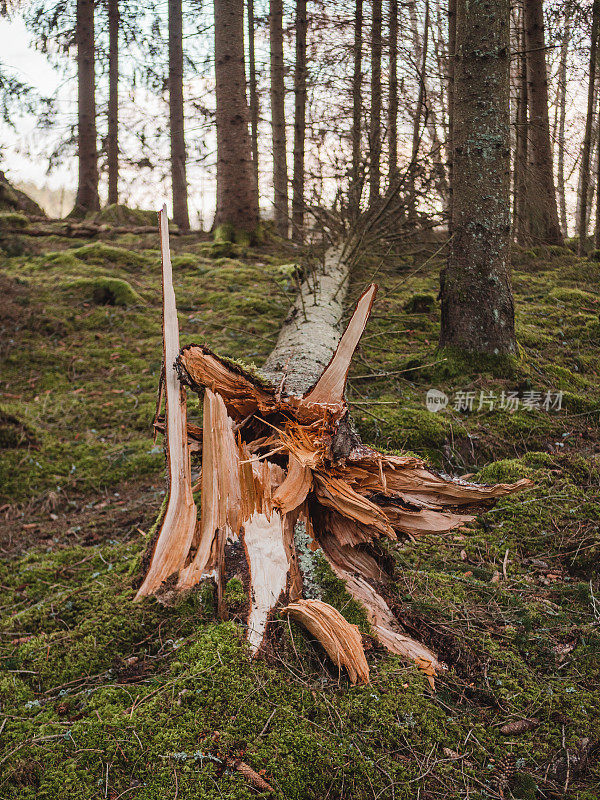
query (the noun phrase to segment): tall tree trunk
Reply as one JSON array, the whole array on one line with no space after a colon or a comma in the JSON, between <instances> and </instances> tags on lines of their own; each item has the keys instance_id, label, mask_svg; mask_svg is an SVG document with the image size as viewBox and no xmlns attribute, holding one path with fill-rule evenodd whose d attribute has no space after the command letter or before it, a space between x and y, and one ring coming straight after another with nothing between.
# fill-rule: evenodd
<instances>
[{"instance_id":1,"label":"tall tree trunk","mask_svg":"<svg viewBox=\"0 0 600 800\"><path fill-rule=\"evenodd\" d=\"M270 86L273 152L273 173L275 224L277 232L283 237L287 237L288 229L288 185L286 143L285 104L284 62L283 43L283 0L270 0L269 26L270 32Z\"/></svg>"},{"instance_id":2,"label":"tall tree trunk","mask_svg":"<svg viewBox=\"0 0 600 800\"><path fill-rule=\"evenodd\" d=\"M249 129L249 109L247 105L244 48L244 13L243 0L214 0L217 151L217 202L214 226L229 225L236 229L252 233L256 230L259 221L258 190L253 164Z\"/></svg>"},{"instance_id":3,"label":"tall tree trunk","mask_svg":"<svg viewBox=\"0 0 600 800\"><path fill-rule=\"evenodd\" d=\"M108 205L118 204L118 183L119 163L118 140L118 94L119 72L118 58L119 52L119 25L120 21L119 6L119 0L108 0L109 57L109 87L107 153L108 169Z\"/></svg>"},{"instance_id":4,"label":"tall tree trunk","mask_svg":"<svg viewBox=\"0 0 600 800\"><path fill-rule=\"evenodd\" d=\"M598 41L600 26L600 0L594 0L593 8L589 66L588 98L586 119L580 171L580 198L579 203L580 207L578 231L579 239L579 254L583 255L586 249L588 228L589 189L590 179L590 161L592 145L592 131L595 108L595 97Z\"/></svg>"},{"instance_id":5,"label":"tall tree trunk","mask_svg":"<svg viewBox=\"0 0 600 800\"><path fill-rule=\"evenodd\" d=\"M362 101L362 54L363 0L355 0L354 33L354 46L353 55L354 59L352 85L352 130L351 134L352 146L352 167L350 197L351 210L354 215L358 214L362 192L363 180L360 172L361 160Z\"/></svg>"},{"instance_id":6,"label":"tall tree trunk","mask_svg":"<svg viewBox=\"0 0 600 800\"><path fill-rule=\"evenodd\" d=\"M596 207L595 209L596 213L594 235L594 245L595 249L600 250L600 120L599 118L598 126L598 138L596 156L597 154L596 165L596 187L595 185L596 193ZM600 118L600 108L599 110L599 116Z\"/></svg>"},{"instance_id":7,"label":"tall tree trunk","mask_svg":"<svg viewBox=\"0 0 600 800\"><path fill-rule=\"evenodd\" d=\"M567 88L567 65L569 45L571 36L571 20L569 12L567 11L564 25L558 74L558 95L557 99L558 119L556 143L557 149L557 186L561 231L564 237L568 236L568 227L566 206L565 177L564 163L565 159L565 135Z\"/></svg>"},{"instance_id":8,"label":"tall tree trunk","mask_svg":"<svg viewBox=\"0 0 600 800\"><path fill-rule=\"evenodd\" d=\"M382 103L381 78L382 43L382 0L372 0L371 58L371 102L369 136L370 166L369 205L373 206L379 199L380 195L381 123L381 107Z\"/></svg>"},{"instance_id":9,"label":"tall tree trunk","mask_svg":"<svg viewBox=\"0 0 600 800\"><path fill-rule=\"evenodd\" d=\"M94 27L94 0L77 0L76 30L78 85L78 189L75 202L75 209L78 214L98 210L100 206L98 188L97 142L95 92L95 50Z\"/></svg>"},{"instance_id":10,"label":"tall tree trunk","mask_svg":"<svg viewBox=\"0 0 600 800\"><path fill-rule=\"evenodd\" d=\"M429 0L425 0L425 14L423 40L419 70L419 89L413 124L411 154L407 184L408 200L409 205L408 214L409 221L415 222L417 210L416 183L417 162L421 140L421 120L424 108L425 92L425 76L427 63L429 34L429 15L430 9Z\"/></svg>"},{"instance_id":11,"label":"tall tree trunk","mask_svg":"<svg viewBox=\"0 0 600 800\"><path fill-rule=\"evenodd\" d=\"M454 92L456 49L456 0L448 0L448 70L447 74L448 88L447 92L448 114L448 131L446 148L449 190L448 199L448 227L449 235L452 235L453 192L454 136Z\"/></svg>"},{"instance_id":12,"label":"tall tree trunk","mask_svg":"<svg viewBox=\"0 0 600 800\"><path fill-rule=\"evenodd\" d=\"M293 239L301 242L303 238L305 196L304 189L305 178L304 173L306 124L307 68L307 31L308 27L307 6L307 0L296 0L296 36L294 86L294 129L292 197L292 219Z\"/></svg>"},{"instance_id":13,"label":"tall tree trunk","mask_svg":"<svg viewBox=\"0 0 600 800\"><path fill-rule=\"evenodd\" d=\"M516 352L513 299L509 279L510 209L509 14L509 0L481 0L474 4L466 0L457 0L457 37L454 98L453 236L448 262L441 279L441 321L440 346L452 346L464 352L507 354Z\"/></svg>"},{"instance_id":14,"label":"tall tree trunk","mask_svg":"<svg viewBox=\"0 0 600 800\"><path fill-rule=\"evenodd\" d=\"M248 34L249 76L249 97L251 142L253 165L257 192L259 184L258 130L259 112L259 103L257 79L255 51L255 23L254 0L247 0Z\"/></svg>"},{"instance_id":15,"label":"tall tree trunk","mask_svg":"<svg viewBox=\"0 0 600 800\"><path fill-rule=\"evenodd\" d=\"M553 168L553 162L550 135L548 87L544 32L543 0L524 0L524 22L527 59L528 98L530 112L529 119L529 141L530 147L529 176L527 181L528 197L527 219L530 233L533 239L551 244L562 244L562 236L559 224Z\"/></svg>"},{"instance_id":16,"label":"tall tree trunk","mask_svg":"<svg viewBox=\"0 0 600 800\"><path fill-rule=\"evenodd\" d=\"M520 244L524 244L527 238L526 203L528 160L528 92L526 51L524 27L524 13L523 2L518 7L517 41L519 54L518 59L518 78L516 112L516 133L514 167L513 184L513 237Z\"/></svg>"},{"instance_id":17,"label":"tall tree trunk","mask_svg":"<svg viewBox=\"0 0 600 800\"><path fill-rule=\"evenodd\" d=\"M168 0L169 57L169 103L170 125L171 167L173 214L174 222L183 230L189 230L188 198L186 170L186 156L184 132L183 69L182 0Z\"/></svg>"},{"instance_id":18,"label":"tall tree trunk","mask_svg":"<svg viewBox=\"0 0 600 800\"><path fill-rule=\"evenodd\" d=\"M388 118L388 186L391 190L397 181L398 165L398 150L397 127L398 107L399 103L398 96L397 56L398 42L398 0L389 0L389 85Z\"/></svg>"}]
</instances>

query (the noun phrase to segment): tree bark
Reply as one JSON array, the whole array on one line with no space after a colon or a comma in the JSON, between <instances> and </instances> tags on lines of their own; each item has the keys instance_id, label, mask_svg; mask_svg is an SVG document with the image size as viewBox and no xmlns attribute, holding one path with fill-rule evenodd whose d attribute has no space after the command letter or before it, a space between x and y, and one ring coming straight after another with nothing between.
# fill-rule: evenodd
<instances>
[{"instance_id":1,"label":"tree bark","mask_svg":"<svg viewBox=\"0 0 600 800\"><path fill-rule=\"evenodd\" d=\"M399 103L398 92L397 56L398 42L398 0L389 0L389 87L388 110L388 189L392 190L398 179L398 146L397 127L398 107Z\"/></svg>"},{"instance_id":2,"label":"tree bark","mask_svg":"<svg viewBox=\"0 0 600 800\"><path fill-rule=\"evenodd\" d=\"M294 125L292 199L292 236L294 241L301 242L304 236L305 182L304 164L305 160L307 75L307 32L308 28L307 5L307 0L296 0L296 33L295 56L294 89Z\"/></svg>"},{"instance_id":3,"label":"tree bark","mask_svg":"<svg viewBox=\"0 0 600 800\"><path fill-rule=\"evenodd\" d=\"M592 135L593 121L595 112L597 56L600 27L600 0L594 0L593 7L592 26L590 48L588 94L587 110L580 171L579 222L578 229L579 241L578 250L580 255L584 255L586 251L588 228L588 210L591 205L589 199L590 171L590 162L592 146Z\"/></svg>"},{"instance_id":4,"label":"tree bark","mask_svg":"<svg viewBox=\"0 0 600 800\"><path fill-rule=\"evenodd\" d=\"M255 50L255 23L254 0L247 0L248 38L249 70L249 99L251 142L253 165L257 190L259 186L259 165L258 142L259 101L257 80Z\"/></svg>"},{"instance_id":5,"label":"tree bark","mask_svg":"<svg viewBox=\"0 0 600 800\"><path fill-rule=\"evenodd\" d=\"M350 193L350 202L352 213L356 216L359 211L363 185L363 180L361 176L361 148L362 116L362 56L363 0L355 0L353 66L352 89L352 129L351 133L352 149L352 165Z\"/></svg>"},{"instance_id":6,"label":"tree bark","mask_svg":"<svg viewBox=\"0 0 600 800\"><path fill-rule=\"evenodd\" d=\"M472 5L468 0L457 0L457 39L454 96L454 176L452 239L449 258L441 280L441 321L440 346L451 346L468 353L508 354L516 352L513 299L509 279L510 212L509 0L484 0Z\"/></svg>"},{"instance_id":7,"label":"tree bark","mask_svg":"<svg viewBox=\"0 0 600 800\"><path fill-rule=\"evenodd\" d=\"M557 139L557 188L561 231L564 237L568 237L568 229L565 186L566 182L564 166L565 158L565 137L566 115L567 85L567 61L572 28L572 22L568 11L567 13L561 44L561 51L558 75L558 96L557 100L558 112Z\"/></svg>"},{"instance_id":8,"label":"tree bark","mask_svg":"<svg viewBox=\"0 0 600 800\"><path fill-rule=\"evenodd\" d=\"M520 244L525 244L528 235L526 217L528 162L528 94L526 49L524 27L524 10L522 2L518 7L518 18L517 35L519 56L516 119L516 135L513 184L514 197L513 204L513 237Z\"/></svg>"},{"instance_id":9,"label":"tree bark","mask_svg":"<svg viewBox=\"0 0 600 800\"><path fill-rule=\"evenodd\" d=\"M449 235L452 236L453 190L454 136L454 92L456 49L456 0L448 0L448 70L447 74L448 88L447 92L448 114L448 132L446 149L447 157L448 181L449 188L448 195L448 227Z\"/></svg>"},{"instance_id":10,"label":"tree bark","mask_svg":"<svg viewBox=\"0 0 600 800\"><path fill-rule=\"evenodd\" d=\"M599 108L598 139L596 155L597 156L596 165L596 212L594 236L594 246L596 250L600 250L600 110Z\"/></svg>"},{"instance_id":11,"label":"tree bark","mask_svg":"<svg viewBox=\"0 0 600 800\"><path fill-rule=\"evenodd\" d=\"M273 175L275 222L276 231L283 237L287 239L288 229L288 184L286 138L284 64L283 41L283 0L270 0L269 26L270 34L270 73L271 85L270 89L271 103L273 155Z\"/></svg>"},{"instance_id":12,"label":"tree bark","mask_svg":"<svg viewBox=\"0 0 600 800\"><path fill-rule=\"evenodd\" d=\"M118 204L119 151L118 146L118 114L119 102L118 98L119 68L118 60L119 54L119 27L120 21L119 0L108 0L109 55L109 89L108 112L107 159L108 165L108 205Z\"/></svg>"},{"instance_id":13,"label":"tree bark","mask_svg":"<svg viewBox=\"0 0 600 800\"><path fill-rule=\"evenodd\" d=\"M553 162L550 135L548 90L543 10L543 0L524 0L524 22L527 59L528 98L530 112L529 121L529 134L530 154L527 186L528 192L527 207L527 219L530 235L535 240L550 244L562 244L563 240L559 224L553 168Z\"/></svg>"},{"instance_id":14,"label":"tree bark","mask_svg":"<svg viewBox=\"0 0 600 800\"><path fill-rule=\"evenodd\" d=\"M216 115L217 137L217 201L214 227L226 224L249 233L255 232L259 221L258 192L253 164L249 129L249 110L246 98L243 17L243 0L214 0L215 37Z\"/></svg>"},{"instance_id":15,"label":"tree bark","mask_svg":"<svg viewBox=\"0 0 600 800\"><path fill-rule=\"evenodd\" d=\"M169 104L170 126L171 166L173 212L173 220L183 230L189 230L188 195L186 168L186 155L184 131L183 68L183 39L182 0L168 0L169 57Z\"/></svg>"},{"instance_id":16,"label":"tree bark","mask_svg":"<svg viewBox=\"0 0 600 800\"><path fill-rule=\"evenodd\" d=\"M76 29L78 85L78 188L75 203L75 209L78 214L99 210L97 144L95 89L95 49L94 26L94 0L77 0Z\"/></svg>"},{"instance_id":17,"label":"tree bark","mask_svg":"<svg viewBox=\"0 0 600 800\"><path fill-rule=\"evenodd\" d=\"M369 134L370 172L369 197L369 205L374 206L380 198L381 146L381 112L382 98L381 75L382 45L382 0L372 0L371 54L371 100Z\"/></svg>"}]
</instances>

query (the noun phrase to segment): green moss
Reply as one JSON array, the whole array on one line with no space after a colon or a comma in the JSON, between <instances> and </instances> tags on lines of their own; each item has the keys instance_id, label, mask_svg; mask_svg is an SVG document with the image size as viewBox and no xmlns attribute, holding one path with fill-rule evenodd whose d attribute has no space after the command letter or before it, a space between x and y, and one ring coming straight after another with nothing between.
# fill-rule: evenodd
<instances>
[{"instance_id":1,"label":"green moss","mask_svg":"<svg viewBox=\"0 0 600 800\"><path fill-rule=\"evenodd\" d=\"M229 223L222 223L215 228L213 235L214 242L219 243L230 243L234 241L234 226Z\"/></svg>"},{"instance_id":2,"label":"green moss","mask_svg":"<svg viewBox=\"0 0 600 800\"><path fill-rule=\"evenodd\" d=\"M404 311L410 314L414 314L431 313L435 308L436 303L434 294L424 293L414 293L404 305Z\"/></svg>"},{"instance_id":3,"label":"green moss","mask_svg":"<svg viewBox=\"0 0 600 800\"><path fill-rule=\"evenodd\" d=\"M197 273L201 275L207 273L207 267L199 262L200 260L198 256L192 253L184 253L172 256L172 266L174 271L181 269L195 269Z\"/></svg>"},{"instance_id":4,"label":"green moss","mask_svg":"<svg viewBox=\"0 0 600 800\"><path fill-rule=\"evenodd\" d=\"M27 446L35 444L39 436L19 412L19 409L13 406L5 404L0 404L0 449L15 448Z\"/></svg>"},{"instance_id":5,"label":"green moss","mask_svg":"<svg viewBox=\"0 0 600 800\"><path fill-rule=\"evenodd\" d=\"M89 279L84 278L64 283L64 289L70 292L76 292L92 300L99 305L106 305L129 306L139 304L143 301L127 281L106 276L101 276L97 278Z\"/></svg>"},{"instance_id":6,"label":"green moss","mask_svg":"<svg viewBox=\"0 0 600 800\"><path fill-rule=\"evenodd\" d=\"M247 602L247 596L242 581L238 578L233 577L227 582L224 593L226 604L234 606Z\"/></svg>"},{"instance_id":7,"label":"green moss","mask_svg":"<svg viewBox=\"0 0 600 800\"><path fill-rule=\"evenodd\" d=\"M29 226L30 222L27 216L16 212L0 212L0 232L4 229L23 229Z\"/></svg>"},{"instance_id":8,"label":"green moss","mask_svg":"<svg viewBox=\"0 0 600 800\"><path fill-rule=\"evenodd\" d=\"M549 293L549 298L565 303L571 304L577 306L584 306L598 301L596 297L590 293L577 289L572 289L561 287L553 288Z\"/></svg>"},{"instance_id":9,"label":"green moss","mask_svg":"<svg viewBox=\"0 0 600 800\"><path fill-rule=\"evenodd\" d=\"M137 267L147 265L150 263L149 257L141 253L134 251L112 246L99 242L83 246L73 250L73 254L82 261L103 264L112 264L125 267Z\"/></svg>"},{"instance_id":10,"label":"green moss","mask_svg":"<svg viewBox=\"0 0 600 800\"><path fill-rule=\"evenodd\" d=\"M45 255L45 261L49 264L68 269L76 269L80 263L72 251L68 250L63 251L50 252Z\"/></svg>"},{"instance_id":11,"label":"green moss","mask_svg":"<svg viewBox=\"0 0 600 800\"><path fill-rule=\"evenodd\" d=\"M539 476L535 469L529 466L525 458L521 459L505 459L494 462L480 470L473 478L473 482L486 484L503 483L508 483L515 482L522 478L528 478L535 481ZM539 456L543 456L546 454L535 454ZM534 460L533 463L539 463Z\"/></svg>"},{"instance_id":12,"label":"green moss","mask_svg":"<svg viewBox=\"0 0 600 800\"><path fill-rule=\"evenodd\" d=\"M158 226L157 212L152 210L131 209L122 204L112 204L105 207L93 215L93 219L100 224L108 224L116 226L129 226L133 225L142 226Z\"/></svg>"}]
</instances>

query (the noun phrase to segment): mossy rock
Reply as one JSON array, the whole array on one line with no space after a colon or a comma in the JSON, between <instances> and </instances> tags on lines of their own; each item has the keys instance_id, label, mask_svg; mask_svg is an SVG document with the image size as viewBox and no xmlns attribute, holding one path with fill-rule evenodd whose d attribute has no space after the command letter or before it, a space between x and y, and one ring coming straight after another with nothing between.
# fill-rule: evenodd
<instances>
[{"instance_id":1,"label":"mossy rock","mask_svg":"<svg viewBox=\"0 0 600 800\"><path fill-rule=\"evenodd\" d=\"M0 231L8 229L23 229L29 226L30 223L28 217L23 214L16 212L0 212Z\"/></svg>"},{"instance_id":2,"label":"mossy rock","mask_svg":"<svg viewBox=\"0 0 600 800\"><path fill-rule=\"evenodd\" d=\"M430 313L435 310L436 302L434 294L424 293L414 293L404 305L404 311L410 314L417 314Z\"/></svg>"},{"instance_id":3,"label":"mossy rock","mask_svg":"<svg viewBox=\"0 0 600 800\"><path fill-rule=\"evenodd\" d=\"M109 224L117 227L136 226L158 226L158 219L157 212L152 210L133 209L121 204L112 204L105 207L93 215L93 220L100 224Z\"/></svg>"},{"instance_id":4,"label":"mossy rock","mask_svg":"<svg viewBox=\"0 0 600 800\"><path fill-rule=\"evenodd\" d=\"M79 260L92 263L111 264L125 267L140 266L148 265L152 261L147 255L134 251L112 246L100 242L96 242L74 249L72 252Z\"/></svg>"},{"instance_id":5,"label":"mossy rock","mask_svg":"<svg viewBox=\"0 0 600 800\"><path fill-rule=\"evenodd\" d=\"M63 288L80 293L98 305L129 306L141 304L142 300L138 294L126 280L106 276L90 279L78 279L67 283Z\"/></svg>"}]
</instances>

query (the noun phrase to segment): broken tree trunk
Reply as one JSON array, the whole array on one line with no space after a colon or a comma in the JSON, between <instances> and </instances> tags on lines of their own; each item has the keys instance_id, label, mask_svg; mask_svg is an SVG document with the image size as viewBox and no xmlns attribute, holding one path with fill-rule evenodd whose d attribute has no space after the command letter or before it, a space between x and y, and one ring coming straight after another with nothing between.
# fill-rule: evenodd
<instances>
[{"instance_id":1,"label":"broken tree trunk","mask_svg":"<svg viewBox=\"0 0 600 800\"><path fill-rule=\"evenodd\" d=\"M246 617L248 642L255 653L263 646L268 625L277 608L305 626L320 642L338 669L346 669L352 683L369 681L369 672L360 635L334 608L306 594L311 587L305 559L318 550L355 599L364 606L375 638L389 651L415 662L432 682L443 665L427 646L407 636L385 600L391 576L385 573L378 550L378 539L441 533L457 528L474 519L472 512L530 484L528 480L485 487L434 473L419 457L384 455L364 445L352 428L344 395L350 362L369 317L377 288L372 284L364 291L341 338L339 329L349 280L348 248L334 247L327 252L323 265L308 276L260 375L213 354L205 345L188 345L177 356L172 346L176 339L174 302L167 301L172 289L165 213L160 217L163 248L167 455L170 468L170 494L166 513L139 596L151 593L164 597L190 589L206 578L215 581L220 616L225 617L224 588L232 576L242 581L248 599ZM201 517L196 530L189 469L176 469L174 447L179 449L179 466L189 463L189 449L202 450ZM185 423L185 402L173 375L175 363L180 383L203 395L203 428ZM176 439L171 428L188 435Z\"/></svg>"}]
</instances>

